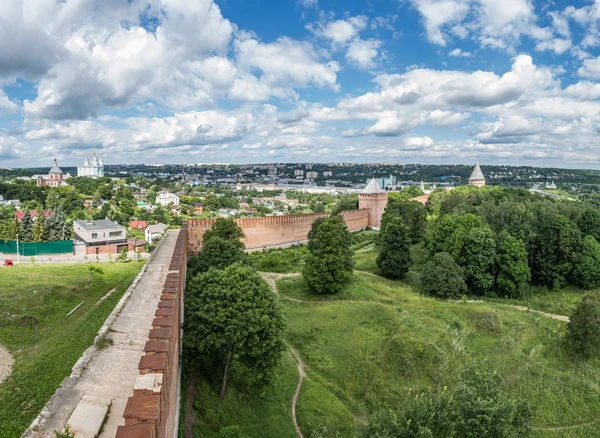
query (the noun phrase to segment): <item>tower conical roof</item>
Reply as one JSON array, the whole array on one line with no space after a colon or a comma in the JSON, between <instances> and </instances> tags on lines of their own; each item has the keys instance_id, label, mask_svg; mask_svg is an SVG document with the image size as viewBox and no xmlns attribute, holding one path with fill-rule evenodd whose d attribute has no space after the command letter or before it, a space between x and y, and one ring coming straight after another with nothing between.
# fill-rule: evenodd
<instances>
[{"instance_id":1,"label":"tower conical roof","mask_svg":"<svg viewBox=\"0 0 600 438\"><path fill-rule=\"evenodd\" d=\"M385 193L385 192L375 178L372 178L372 179L363 190L362 193L365 194L374 194Z\"/></svg>"},{"instance_id":2,"label":"tower conical roof","mask_svg":"<svg viewBox=\"0 0 600 438\"><path fill-rule=\"evenodd\" d=\"M470 180L484 180L485 178L478 163L477 163L469 179Z\"/></svg>"}]
</instances>

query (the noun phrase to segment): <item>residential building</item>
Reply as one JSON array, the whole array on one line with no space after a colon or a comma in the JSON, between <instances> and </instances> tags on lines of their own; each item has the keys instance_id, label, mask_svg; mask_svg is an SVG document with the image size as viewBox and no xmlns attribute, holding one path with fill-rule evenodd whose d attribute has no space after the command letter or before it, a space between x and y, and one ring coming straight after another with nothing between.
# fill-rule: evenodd
<instances>
[{"instance_id":1,"label":"residential building","mask_svg":"<svg viewBox=\"0 0 600 438\"><path fill-rule=\"evenodd\" d=\"M86 155L86 157L83 165L77 168L77 175L81 177L82 176L95 178L104 177L104 167L102 157L97 158L94 152L91 162Z\"/></svg>"},{"instance_id":2,"label":"residential building","mask_svg":"<svg viewBox=\"0 0 600 438\"><path fill-rule=\"evenodd\" d=\"M143 245L142 241L128 240L127 235L126 228L120 224L107 220L77 220L73 222L75 250L75 254L120 254L124 247L129 252L136 250L143 251Z\"/></svg>"},{"instance_id":3,"label":"residential building","mask_svg":"<svg viewBox=\"0 0 600 438\"><path fill-rule=\"evenodd\" d=\"M145 231L145 237L147 242L153 244L155 240L163 235L167 229L167 225L161 223L148 225Z\"/></svg>"},{"instance_id":4,"label":"residential building","mask_svg":"<svg viewBox=\"0 0 600 438\"><path fill-rule=\"evenodd\" d=\"M304 171L300 169L298 169L294 171L294 174L297 178L298 176L302 177L304 175Z\"/></svg>"},{"instance_id":5,"label":"residential building","mask_svg":"<svg viewBox=\"0 0 600 438\"><path fill-rule=\"evenodd\" d=\"M309 179L316 179L318 176L318 172L311 171L306 173L306 178Z\"/></svg>"},{"instance_id":6,"label":"residential building","mask_svg":"<svg viewBox=\"0 0 600 438\"><path fill-rule=\"evenodd\" d=\"M4 198L1 194L0 196L0 206L3 206L8 204L8 201L4 200Z\"/></svg>"},{"instance_id":7,"label":"residential building","mask_svg":"<svg viewBox=\"0 0 600 438\"><path fill-rule=\"evenodd\" d=\"M147 222L145 221L130 221L129 226L129 228L133 229L137 229L141 231L143 231L145 230L147 226Z\"/></svg>"},{"instance_id":8,"label":"residential building","mask_svg":"<svg viewBox=\"0 0 600 438\"><path fill-rule=\"evenodd\" d=\"M194 214L202 214L204 210L203 204L198 202L194 202L191 204L194 210Z\"/></svg>"},{"instance_id":9,"label":"residential building","mask_svg":"<svg viewBox=\"0 0 600 438\"><path fill-rule=\"evenodd\" d=\"M156 203L162 206L167 206L171 204L175 205L179 205L180 201L180 199L178 195L167 192L161 192L156 198Z\"/></svg>"}]
</instances>

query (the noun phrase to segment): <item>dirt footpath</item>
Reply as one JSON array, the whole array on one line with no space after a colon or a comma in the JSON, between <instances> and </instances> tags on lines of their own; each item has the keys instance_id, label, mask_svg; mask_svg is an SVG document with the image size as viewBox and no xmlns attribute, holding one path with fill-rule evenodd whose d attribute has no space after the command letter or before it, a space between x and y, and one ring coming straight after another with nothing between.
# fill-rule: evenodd
<instances>
[{"instance_id":1,"label":"dirt footpath","mask_svg":"<svg viewBox=\"0 0 600 438\"><path fill-rule=\"evenodd\" d=\"M0 345L0 384L10 375L14 361L10 353L5 348Z\"/></svg>"}]
</instances>

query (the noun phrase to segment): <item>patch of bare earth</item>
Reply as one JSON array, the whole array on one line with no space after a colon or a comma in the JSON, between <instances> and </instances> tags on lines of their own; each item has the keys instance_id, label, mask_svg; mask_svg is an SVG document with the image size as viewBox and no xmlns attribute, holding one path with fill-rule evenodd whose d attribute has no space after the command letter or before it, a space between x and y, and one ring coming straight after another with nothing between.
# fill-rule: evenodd
<instances>
[{"instance_id":1,"label":"patch of bare earth","mask_svg":"<svg viewBox=\"0 0 600 438\"><path fill-rule=\"evenodd\" d=\"M11 355L5 348L0 345L0 384L10 375L14 361L13 357Z\"/></svg>"}]
</instances>

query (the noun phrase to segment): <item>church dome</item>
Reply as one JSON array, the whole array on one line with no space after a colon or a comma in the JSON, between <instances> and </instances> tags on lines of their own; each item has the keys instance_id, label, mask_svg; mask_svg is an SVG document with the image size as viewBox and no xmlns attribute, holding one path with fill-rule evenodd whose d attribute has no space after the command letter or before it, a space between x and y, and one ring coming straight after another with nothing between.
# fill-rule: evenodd
<instances>
[{"instance_id":1,"label":"church dome","mask_svg":"<svg viewBox=\"0 0 600 438\"><path fill-rule=\"evenodd\" d=\"M55 158L54 162L54 166L50 169L49 174L63 174L63 171L59 168L57 164L57 160Z\"/></svg>"}]
</instances>

